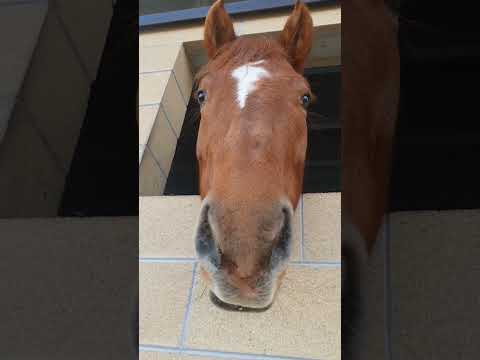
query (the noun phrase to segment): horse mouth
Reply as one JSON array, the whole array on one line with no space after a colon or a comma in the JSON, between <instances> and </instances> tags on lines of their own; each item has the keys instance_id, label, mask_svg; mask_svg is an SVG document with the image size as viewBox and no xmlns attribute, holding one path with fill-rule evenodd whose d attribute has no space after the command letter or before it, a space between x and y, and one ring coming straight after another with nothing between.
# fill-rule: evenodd
<instances>
[{"instance_id":1,"label":"horse mouth","mask_svg":"<svg viewBox=\"0 0 480 360\"><path fill-rule=\"evenodd\" d=\"M284 217L283 224L278 235L269 258L262 266L264 273L256 282L254 286L258 292L251 297L247 295L244 296L239 289L228 280L228 275L222 267L222 259L214 240L212 228L208 218L210 207L206 202L201 211L195 237L195 243L197 256L202 270L204 271L204 275L210 283L209 297L212 303L216 306L227 311L254 312L262 312L268 310L272 305L277 289L277 279L279 274L284 271L287 266L290 253L290 249L292 234L291 225L292 211L291 206L284 206L282 210Z\"/></svg>"},{"instance_id":2,"label":"horse mouth","mask_svg":"<svg viewBox=\"0 0 480 360\"><path fill-rule=\"evenodd\" d=\"M222 309L227 311L242 312L263 312L267 310L271 307L272 303L271 303L264 307L256 308L248 307L237 305L227 303L223 301L219 298L211 291L209 291L209 294L211 302L216 306Z\"/></svg>"}]
</instances>

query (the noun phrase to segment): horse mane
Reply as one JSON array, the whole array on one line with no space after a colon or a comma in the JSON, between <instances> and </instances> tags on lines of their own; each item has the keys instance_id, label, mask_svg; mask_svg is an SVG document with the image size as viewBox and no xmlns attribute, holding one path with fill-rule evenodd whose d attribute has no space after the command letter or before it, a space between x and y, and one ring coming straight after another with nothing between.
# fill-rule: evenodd
<instances>
[{"instance_id":1,"label":"horse mane","mask_svg":"<svg viewBox=\"0 0 480 360\"><path fill-rule=\"evenodd\" d=\"M201 79L214 70L218 70L228 65L233 67L240 66L246 63L275 58L281 58L288 59L287 53L277 40L263 35L253 37L247 36L239 37L233 41L226 44L221 47L210 61L199 70L195 77L194 83L196 88Z\"/></svg>"}]
</instances>

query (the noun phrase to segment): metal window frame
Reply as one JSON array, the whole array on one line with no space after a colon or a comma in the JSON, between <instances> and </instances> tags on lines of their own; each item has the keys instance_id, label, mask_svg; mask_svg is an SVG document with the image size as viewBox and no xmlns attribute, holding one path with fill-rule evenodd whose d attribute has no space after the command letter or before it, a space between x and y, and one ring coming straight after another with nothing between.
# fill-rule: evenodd
<instances>
[{"instance_id":1,"label":"metal window frame","mask_svg":"<svg viewBox=\"0 0 480 360\"><path fill-rule=\"evenodd\" d=\"M210 6L194 8L145 15L139 16L139 28L142 29L149 27L182 22L203 20L206 16L210 7ZM295 1L293 0L244 0L225 4L225 8L230 15L250 13L253 12L261 12L271 10L278 10L292 7ZM311 7L316 6L322 6L338 4L338 0L302 0Z\"/></svg>"}]
</instances>

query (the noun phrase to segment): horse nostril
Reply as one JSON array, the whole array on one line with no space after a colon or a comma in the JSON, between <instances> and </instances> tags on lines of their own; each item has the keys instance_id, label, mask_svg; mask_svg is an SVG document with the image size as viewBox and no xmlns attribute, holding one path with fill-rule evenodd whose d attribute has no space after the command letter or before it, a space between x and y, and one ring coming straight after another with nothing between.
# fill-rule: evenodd
<instances>
[{"instance_id":1,"label":"horse nostril","mask_svg":"<svg viewBox=\"0 0 480 360\"><path fill-rule=\"evenodd\" d=\"M291 239L292 234L291 227L291 211L286 206L282 207L283 220L281 229L276 240L275 246L273 248L272 253L270 259L270 268L276 268L280 265L285 263L288 259L290 255Z\"/></svg>"},{"instance_id":2,"label":"horse nostril","mask_svg":"<svg viewBox=\"0 0 480 360\"><path fill-rule=\"evenodd\" d=\"M220 268L219 267L221 259L221 253L217 247L214 237L213 231L210 222L209 217L209 213L211 209L210 205L206 204L201 211L199 222L197 229L195 243L195 247L197 255L200 259L206 260L216 268Z\"/></svg>"},{"instance_id":3,"label":"horse nostril","mask_svg":"<svg viewBox=\"0 0 480 360\"><path fill-rule=\"evenodd\" d=\"M211 252L212 248L214 247L214 243L212 234L212 230L208 220L209 205L205 205L201 212L198 226L196 236L196 242L195 242L197 254L201 257L206 255Z\"/></svg>"}]
</instances>

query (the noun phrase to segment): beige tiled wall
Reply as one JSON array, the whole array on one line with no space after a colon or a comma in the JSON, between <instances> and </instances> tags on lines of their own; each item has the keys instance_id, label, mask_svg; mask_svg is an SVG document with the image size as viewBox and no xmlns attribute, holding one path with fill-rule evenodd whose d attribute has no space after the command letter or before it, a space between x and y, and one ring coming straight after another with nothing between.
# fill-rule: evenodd
<instances>
[{"instance_id":1,"label":"beige tiled wall","mask_svg":"<svg viewBox=\"0 0 480 360\"><path fill-rule=\"evenodd\" d=\"M246 353L263 355L317 359L340 359L340 268L305 267L292 265L289 269L280 289L281 294L267 312L257 313L227 312L214 306L205 291L206 283L197 275L195 281L187 333L188 337L185 345L190 348L204 349L215 351Z\"/></svg>"},{"instance_id":2,"label":"beige tiled wall","mask_svg":"<svg viewBox=\"0 0 480 360\"><path fill-rule=\"evenodd\" d=\"M139 276L140 282L139 286L140 302L139 306L140 316L139 342L145 344L152 344L161 343L165 345L174 347L179 343L181 335L183 318L188 299L188 295L191 284L193 264L169 264L141 263L139 267ZM159 306L159 299L161 299L161 306Z\"/></svg>"},{"instance_id":3,"label":"beige tiled wall","mask_svg":"<svg viewBox=\"0 0 480 360\"><path fill-rule=\"evenodd\" d=\"M304 194L296 211L293 229L292 253L291 264L277 299L271 309L263 313L231 313L217 308L210 302L205 282L199 277L195 256L193 235L200 207L199 196L159 196L139 197L139 209L141 298L140 315L140 330L141 358L181 359L185 356L198 354L205 356L232 358L243 355L259 358L263 355L285 358L292 357L311 359L340 359L340 254L338 250L340 239L340 194ZM326 258L320 253L312 252L307 260L305 256L307 243L316 239L307 239L312 233L304 229L313 229L326 235L322 240L322 251L330 255ZM329 224L327 231L318 227L318 223Z\"/></svg>"},{"instance_id":4,"label":"beige tiled wall","mask_svg":"<svg viewBox=\"0 0 480 360\"><path fill-rule=\"evenodd\" d=\"M341 225L341 217L339 216L340 202L340 197L335 193L328 193L324 194L307 194L303 195L303 212L304 226L303 230L304 244L304 257L306 260L327 261L337 261L340 257L341 234L338 230Z\"/></svg>"},{"instance_id":5,"label":"beige tiled wall","mask_svg":"<svg viewBox=\"0 0 480 360\"><path fill-rule=\"evenodd\" d=\"M182 44L170 44L140 48L139 71L139 146L140 176L153 177L158 177L160 172L164 177L168 175L179 135L182 127L187 105L193 85L193 75L189 60ZM146 179L140 179L140 194L145 195L163 195L164 185L159 187ZM150 159L143 159L144 149L149 149L151 154L157 165L145 167L143 161L150 162Z\"/></svg>"}]
</instances>

